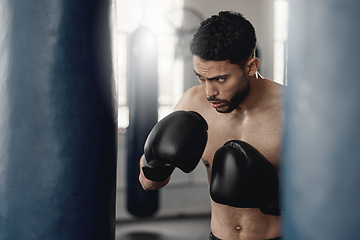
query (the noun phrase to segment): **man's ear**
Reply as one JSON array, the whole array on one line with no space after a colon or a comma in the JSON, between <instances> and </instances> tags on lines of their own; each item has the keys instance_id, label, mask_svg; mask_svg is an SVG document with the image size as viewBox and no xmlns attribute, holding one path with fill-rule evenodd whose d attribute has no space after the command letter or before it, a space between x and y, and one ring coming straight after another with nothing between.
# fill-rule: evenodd
<instances>
[{"instance_id":1,"label":"man's ear","mask_svg":"<svg viewBox=\"0 0 360 240\"><path fill-rule=\"evenodd\" d=\"M259 59L255 57L251 57L253 58L249 59L246 65L246 68L248 76L254 76L258 70L259 66Z\"/></svg>"}]
</instances>

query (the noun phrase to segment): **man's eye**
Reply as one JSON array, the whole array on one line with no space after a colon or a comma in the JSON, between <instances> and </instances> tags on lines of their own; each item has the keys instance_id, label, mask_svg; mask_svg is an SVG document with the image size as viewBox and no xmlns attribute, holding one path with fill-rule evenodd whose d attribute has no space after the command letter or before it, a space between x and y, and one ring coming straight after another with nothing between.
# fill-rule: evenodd
<instances>
[{"instance_id":1,"label":"man's eye","mask_svg":"<svg viewBox=\"0 0 360 240\"><path fill-rule=\"evenodd\" d=\"M199 76L198 75L198 80L201 81L205 81L205 79L203 77Z\"/></svg>"},{"instance_id":2,"label":"man's eye","mask_svg":"<svg viewBox=\"0 0 360 240\"><path fill-rule=\"evenodd\" d=\"M218 78L218 82L222 83L226 81L226 78Z\"/></svg>"}]
</instances>

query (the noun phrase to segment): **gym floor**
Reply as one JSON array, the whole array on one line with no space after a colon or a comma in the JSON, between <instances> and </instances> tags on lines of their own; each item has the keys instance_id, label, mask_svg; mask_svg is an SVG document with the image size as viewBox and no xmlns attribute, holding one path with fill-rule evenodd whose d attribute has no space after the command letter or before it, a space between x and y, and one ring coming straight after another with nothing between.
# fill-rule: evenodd
<instances>
[{"instance_id":1,"label":"gym floor","mask_svg":"<svg viewBox=\"0 0 360 240\"><path fill-rule=\"evenodd\" d=\"M118 221L116 225L116 240L203 240L208 238L210 231L210 215L199 215L197 216L181 216L168 218L148 219Z\"/></svg>"}]
</instances>

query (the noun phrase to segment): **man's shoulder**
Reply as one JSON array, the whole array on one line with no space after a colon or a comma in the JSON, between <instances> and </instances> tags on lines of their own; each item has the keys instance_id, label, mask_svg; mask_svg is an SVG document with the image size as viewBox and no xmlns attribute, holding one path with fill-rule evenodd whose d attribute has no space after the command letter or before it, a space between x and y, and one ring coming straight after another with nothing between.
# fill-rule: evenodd
<instances>
[{"instance_id":1,"label":"man's shoulder","mask_svg":"<svg viewBox=\"0 0 360 240\"><path fill-rule=\"evenodd\" d=\"M175 109L180 110L196 110L202 106L204 101L206 100L206 96L203 89L198 85L192 87L185 92L180 100L176 106Z\"/></svg>"},{"instance_id":2,"label":"man's shoulder","mask_svg":"<svg viewBox=\"0 0 360 240\"><path fill-rule=\"evenodd\" d=\"M263 79L265 80L264 82L267 90L267 94L265 95L267 99L267 101L274 100L279 102L280 103L282 102L284 89L284 85L283 85L272 80L267 79Z\"/></svg>"},{"instance_id":3,"label":"man's shoulder","mask_svg":"<svg viewBox=\"0 0 360 240\"><path fill-rule=\"evenodd\" d=\"M195 97L200 97L204 95L204 91L200 85L196 85L192 87L187 90L184 94L184 96Z\"/></svg>"}]
</instances>

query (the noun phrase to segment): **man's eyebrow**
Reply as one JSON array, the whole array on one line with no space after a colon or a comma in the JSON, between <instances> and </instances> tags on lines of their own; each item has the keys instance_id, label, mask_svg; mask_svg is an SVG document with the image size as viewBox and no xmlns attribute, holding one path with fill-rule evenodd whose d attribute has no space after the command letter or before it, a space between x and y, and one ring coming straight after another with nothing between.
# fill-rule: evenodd
<instances>
[{"instance_id":1,"label":"man's eyebrow","mask_svg":"<svg viewBox=\"0 0 360 240\"><path fill-rule=\"evenodd\" d=\"M202 77L202 76L193 69L193 70L195 74L196 75L200 77Z\"/></svg>"},{"instance_id":2,"label":"man's eyebrow","mask_svg":"<svg viewBox=\"0 0 360 240\"><path fill-rule=\"evenodd\" d=\"M223 74L225 75L219 75L212 77L206 79L211 81L212 80L216 80L222 78L226 78L230 75L227 74ZM203 77L201 75L194 70L193 70L196 76L197 75L199 77Z\"/></svg>"}]
</instances>

